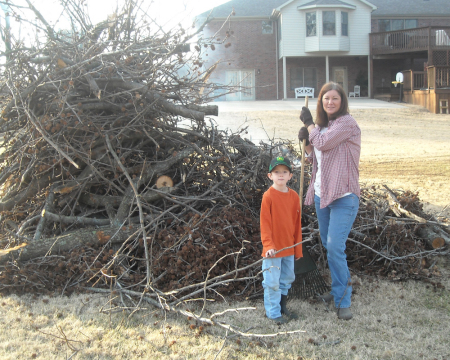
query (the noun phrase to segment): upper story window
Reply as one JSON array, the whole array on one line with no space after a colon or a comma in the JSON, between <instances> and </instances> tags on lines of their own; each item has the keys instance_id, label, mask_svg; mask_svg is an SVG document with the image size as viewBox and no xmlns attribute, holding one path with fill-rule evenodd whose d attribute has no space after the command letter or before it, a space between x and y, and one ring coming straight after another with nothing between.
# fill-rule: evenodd
<instances>
[{"instance_id":1,"label":"upper story window","mask_svg":"<svg viewBox=\"0 0 450 360\"><path fill-rule=\"evenodd\" d=\"M262 22L262 34L273 34L273 25L272 21L268 21L264 20Z\"/></svg>"},{"instance_id":2,"label":"upper story window","mask_svg":"<svg viewBox=\"0 0 450 360\"><path fill-rule=\"evenodd\" d=\"M418 20L416 19L382 19L378 20L378 31L381 32L399 30L415 28L419 27L418 26Z\"/></svg>"},{"instance_id":3,"label":"upper story window","mask_svg":"<svg viewBox=\"0 0 450 360\"><path fill-rule=\"evenodd\" d=\"M316 12L307 12L306 15L306 34L308 37L311 36L315 36L317 35L316 28Z\"/></svg>"},{"instance_id":4,"label":"upper story window","mask_svg":"<svg viewBox=\"0 0 450 360\"><path fill-rule=\"evenodd\" d=\"M348 36L348 13L346 12L341 12L341 35L344 36Z\"/></svg>"},{"instance_id":5,"label":"upper story window","mask_svg":"<svg viewBox=\"0 0 450 360\"><path fill-rule=\"evenodd\" d=\"M336 21L335 12L333 11L323 11L323 35L336 35Z\"/></svg>"}]
</instances>

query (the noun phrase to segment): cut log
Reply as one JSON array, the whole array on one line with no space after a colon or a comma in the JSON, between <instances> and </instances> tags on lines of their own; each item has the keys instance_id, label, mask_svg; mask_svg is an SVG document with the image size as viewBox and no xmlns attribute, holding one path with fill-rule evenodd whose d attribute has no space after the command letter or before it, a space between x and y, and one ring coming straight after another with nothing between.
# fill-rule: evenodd
<instances>
[{"instance_id":1,"label":"cut log","mask_svg":"<svg viewBox=\"0 0 450 360\"><path fill-rule=\"evenodd\" d=\"M434 249L438 249L444 246L445 246L446 242L450 244L450 238L447 238L447 242L445 239L436 227L432 227L426 226L427 227L422 227L417 231L417 235L418 235L427 242L427 243L430 247Z\"/></svg>"},{"instance_id":2,"label":"cut log","mask_svg":"<svg viewBox=\"0 0 450 360\"><path fill-rule=\"evenodd\" d=\"M98 239L99 228L86 228L81 230L62 235L57 237L44 239L24 245L25 244L0 252L0 264L5 264L6 262L14 260L19 261L24 261L52 254L57 254L63 251L69 251L78 246L90 243L99 243L99 237ZM130 225L120 229L108 227L102 229L102 236L110 236L111 243L122 243L127 240L130 236L134 236L140 229L140 225Z\"/></svg>"},{"instance_id":3,"label":"cut log","mask_svg":"<svg viewBox=\"0 0 450 360\"><path fill-rule=\"evenodd\" d=\"M398 218L402 214L421 223L426 223L427 221L421 217L416 215L413 213L403 208L399 201L397 199L394 193L385 185L382 185L386 188L388 196L388 200L390 207L394 213Z\"/></svg>"},{"instance_id":4,"label":"cut log","mask_svg":"<svg viewBox=\"0 0 450 360\"><path fill-rule=\"evenodd\" d=\"M160 189L164 187L173 187L173 181L169 176L163 175L159 177L156 182L156 186L159 190Z\"/></svg>"}]
</instances>

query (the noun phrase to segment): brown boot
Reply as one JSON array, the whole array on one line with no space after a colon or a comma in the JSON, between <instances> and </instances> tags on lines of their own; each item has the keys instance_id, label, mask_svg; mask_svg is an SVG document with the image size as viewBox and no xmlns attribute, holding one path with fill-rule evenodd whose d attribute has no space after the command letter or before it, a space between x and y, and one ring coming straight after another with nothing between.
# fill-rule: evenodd
<instances>
[{"instance_id":1,"label":"brown boot","mask_svg":"<svg viewBox=\"0 0 450 360\"><path fill-rule=\"evenodd\" d=\"M336 308L336 310L338 318L344 320L348 320L352 319L353 315L350 309L351 308Z\"/></svg>"},{"instance_id":2,"label":"brown boot","mask_svg":"<svg viewBox=\"0 0 450 360\"><path fill-rule=\"evenodd\" d=\"M277 318L268 318L271 320L275 322L279 325L281 324L285 324L288 323L288 320L281 316Z\"/></svg>"},{"instance_id":3,"label":"brown boot","mask_svg":"<svg viewBox=\"0 0 450 360\"><path fill-rule=\"evenodd\" d=\"M287 303L287 295L281 295L281 299L280 303L281 307L281 314L283 314L289 318L294 320L298 319L298 315L288 310L286 305Z\"/></svg>"}]
</instances>

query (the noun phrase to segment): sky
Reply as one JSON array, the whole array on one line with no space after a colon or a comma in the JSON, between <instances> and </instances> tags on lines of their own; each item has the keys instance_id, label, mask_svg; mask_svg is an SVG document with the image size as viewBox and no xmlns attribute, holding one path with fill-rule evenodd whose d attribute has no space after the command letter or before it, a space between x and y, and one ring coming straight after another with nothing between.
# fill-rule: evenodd
<instances>
[{"instance_id":1,"label":"sky","mask_svg":"<svg viewBox=\"0 0 450 360\"><path fill-rule=\"evenodd\" d=\"M146 0L145 3L147 5L151 4L151 8L155 11L155 16L162 20L164 23L169 22L176 23L185 20L191 21L194 16L226 2L230 0ZM113 13L118 3L120 4L123 0L85 0L85 5L88 10L93 23L97 23L106 19L107 15ZM49 17L57 18L60 14L61 8L59 0L31 0L36 7L46 18ZM10 2L26 6L25 0L10 0ZM2 17L5 15L1 12ZM1 3L5 1L0 0Z\"/></svg>"},{"instance_id":2,"label":"sky","mask_svg":"<svg viewBox=\"0 0 450 360\"><path fill-rule=\"evenodd\" d=\"M180 23L186 28L191 26L193 18L197 15L211 9L215 6L225 3L230 0L145 0L146 5L151 5L152 15L156 20L159 25L168 30ZM47 20L53 25L59 19L55 28L58 29L70 28L70 24L65 24L65 19L60 17L62 8L60 4L62 0L30 0ZM93 24L96 24L107 19L107 16L113 13L117 6L117 2L121 3L124 0L84 0L90 17ZM30 31L24 23L18 24L13 17L10 17L10 21L12 32L20 38L34 37ZM3 5L0 11L0 26L4 27L5 23L5 0L0 0ZM25 0L9 0L10 2L18 5L27 6ZM30 14L30 20L34 21L34 17L29 11L22 14Z\"/></svg>"}]
</instances>

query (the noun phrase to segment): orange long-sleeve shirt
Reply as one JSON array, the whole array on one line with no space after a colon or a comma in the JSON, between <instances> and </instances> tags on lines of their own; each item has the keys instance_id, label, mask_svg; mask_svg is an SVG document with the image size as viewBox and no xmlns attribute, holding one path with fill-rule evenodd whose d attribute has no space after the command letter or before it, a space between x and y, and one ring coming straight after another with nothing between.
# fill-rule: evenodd
<instances>
[{"instance_id":1,"label":"orange long-sleeve shirt","mask_svg":"<svg viewBox=\"0 0 450 360\"><path fill-rule=\"evenodd\" d=\"M271 249L280 250L283 248L302 242L300 204L298 194L291 189L286 193L279 191L271 187L264 193L262 201L260 216L260 222L261 238L263 246L262 256L265 257L266 252ZM276 257L282 257L292 255L297 259L302 257L302 245L297 246L283 251L277 254Z\"/></svg>"}]
</instances>

